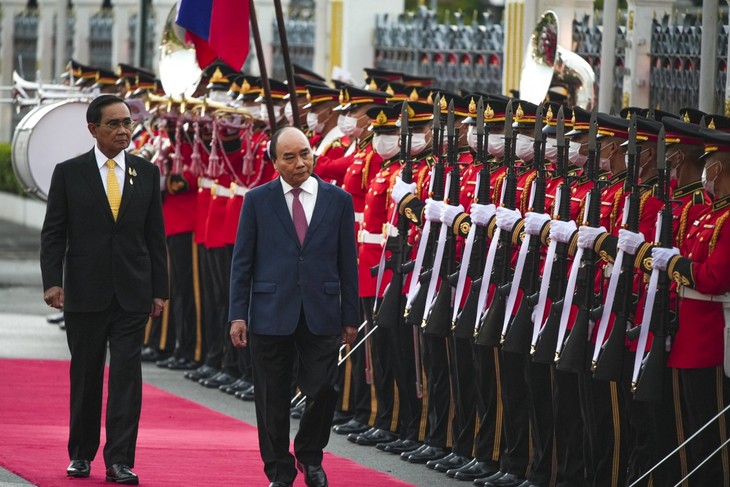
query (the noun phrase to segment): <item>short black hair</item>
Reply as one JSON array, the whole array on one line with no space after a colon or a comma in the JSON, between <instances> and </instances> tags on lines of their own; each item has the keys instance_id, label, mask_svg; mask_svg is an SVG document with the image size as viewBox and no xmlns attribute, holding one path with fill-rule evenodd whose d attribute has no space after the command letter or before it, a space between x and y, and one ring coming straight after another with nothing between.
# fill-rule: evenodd
<instances>
[{"instance_id":1,"label":"short black hair","mask_svg":"<svg viewBox=\"0 0 730 487\"><path fill-rule=\"evenodd\" d=\"M289 129L293 129L299 132L306 136L306 134L302 130L297 127L289 126L285 126L276 130L272 136L268 147L268 151L271 162L272 161L276 160L277 156L276 148L278 144L278 141L283 132Z\"/></svg>"},{"instance_id":2,"label":"short black hair","mask_svg":"<svg viewBox=\"0 0 730 487\"><path fill-rule=\"evenodd\" d=\"M122 103L127 106L131 114L131 109L125 100L116 95L104 94L93 99L87 109L86 118L87 123L95 123L97 124L101 122L102 112L103 108L113 104Z\"/></svg>"}]
</instances>

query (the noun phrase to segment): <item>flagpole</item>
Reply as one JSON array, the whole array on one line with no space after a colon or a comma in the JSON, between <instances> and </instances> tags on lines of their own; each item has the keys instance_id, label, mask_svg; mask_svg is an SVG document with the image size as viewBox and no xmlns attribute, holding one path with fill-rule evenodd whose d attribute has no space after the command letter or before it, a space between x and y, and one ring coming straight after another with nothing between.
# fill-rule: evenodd
<instances>
[{"instance_id":1,"label":"flagpole","mask_svg":"<svg viewBox=\"0 0 730 487\"><path fill-rule=\"evenodd\" d=\"M286 33L281 0L274 0L274 3L279 34L288 87L293 118L295 126L299 127L300 123L299 113L293 67L290 60L288 44Z\"/></svg>"},{"instance_id":2,"label":"flagpole","mask_svg":"<svg viewBox=\"0 0 730 487\"><path fill-rule=\"evenodd\" d=\"M275 118L270 86L266 68L265 61L255 9L254 0L250 0L250 22L256 50L260 73L264 97L268 115L270 121L271 135L277 130L277 122Z\"/></svg>"}]
</instances>

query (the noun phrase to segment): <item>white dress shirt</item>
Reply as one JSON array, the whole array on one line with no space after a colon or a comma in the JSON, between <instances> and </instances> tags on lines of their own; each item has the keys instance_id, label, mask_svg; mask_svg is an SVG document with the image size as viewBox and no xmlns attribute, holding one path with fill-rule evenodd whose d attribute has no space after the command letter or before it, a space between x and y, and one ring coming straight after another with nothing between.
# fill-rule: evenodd
<instances>
[{"instance_id":1,"label":"white dress shirt","mask_svg":"<svg viewBox=\"0 0 730 487\"><path fill-rule=\"evenodd\" d=\"M120 195L123 194L124 186L124 181L126 168L125 155L125 151L121 151L112 159L115 161L116 165L114 169L119 185ZM102 182L104 187L105 193L108 193L107 182L107 178L109 169L106 164L108 159L99 149L95 144L94 150L97 164L99 169Z\"/></svg>"},{"instance_id":2,"label":"white dress shirt","mask_svg":"<svg viewBox=\"0 0 730 487\"><path fill-rule=\"evenodd\" d=\"M318 183L316 179L310 176L308 179L303 182L300 186L302 190L299 195L299 199L303 207L308 224L310 224L316 201L318 190ZM290 215L292 215L292 206L294 197L291 191L293 187L281 178L280 178L285 198Z\"/></svg>"}]
</instances>

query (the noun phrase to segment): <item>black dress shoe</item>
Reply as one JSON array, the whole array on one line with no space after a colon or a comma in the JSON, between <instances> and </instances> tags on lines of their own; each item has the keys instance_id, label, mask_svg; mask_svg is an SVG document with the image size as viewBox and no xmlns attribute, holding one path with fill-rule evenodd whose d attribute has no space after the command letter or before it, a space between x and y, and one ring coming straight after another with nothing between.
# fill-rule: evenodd
<instances>
[{"instance_id":1,"label":"black dress shoe","mask_svg":"<svg viewBox=\"0 0 730 487\"><path fill-rule=\"evenodd\" d=\"M207 365L202 365L196 369L185 373L184 376L187 379L197 382L201 379L206 379L212 377L217 374L219 370L211 366Z\"/></svg>"},{"instance_id":2,"label":"black dress shoe","mask_svg":"<svg viewBox=\"0 0 730 487\"><path fill-rule=\"evenodd\" d=\"M436 464L443 462L448 461L455 456L455 453L451 452L446 455L447 456L436 458L438 459L430 460L426 463L427 468L434 469L435 469Z\"/></svg>"},{"instance_id":3,"label":"black dress shoe","mask_svg":"<svg viewBox=\"0 0 730 487\"><path fill-rule=\"evenodd\" d=\"M139 481L138 477L130 468L130 467L124 464L114 464L106 470L106 480L120 484L129 485L138 485Z\"/></svg>"},{"instance_id":4,"label":"black dress shoe","mask_svg":"<svg viewBox=\"0 0 730 487\"><path fill-rule=\"evenodd\" d=\"M366 424L361 423L353 419L343 424L340 424L333 427L333 431L337 434L343 435L356 434L363 433L369 429L370 427Z\"/></svg>"},{"instance_id":5,"label":"black dress shoe","mask_svg":"<svg viewBox=\"0 0 730 487\"><path fill-rule=\"evenodd\" d=\"M350 413L346 412L339 411L335 411L332 422L333 426L345 424L354 419L354 415Z\"/></svg>"},{"instance_id":6,"label":"black dress shoe","mask_svg":"<svg viewBox=\"0 0 730 487\"><path fill-rule=\"evenodd\" d=\"M527 480L526 479L523 483L518 485L518 487L538 487L538 486L534 484L533 485L531 481Z\"/></svg>"},{"instance_id":7,"label":"black dress shoe","mask_svg":"<svg viewBox=\"0 0 730 487\"><path fill-rule=\"evenodd\" d=\"M199 382L203 387L210 388L218 388L222 385L228 385L233 383L236 379L234 376L223 371L220 371L219 373L209 378L205 379L200 379Z\"/></svg>"},{"instance_id":8,"label":"black dress shoe","mask_svg":"<svg viewBox=\"0 0 730 487\"><path fill-rule=\"evenodd\" d=\"M244 390L234 393L235 397L245 401L252 401L255 399L254 392L254 386L250 386L250 387Z\"/></svg>"},{"instance_id":9,"label":"black dress shoe","mask_svg":"<svg viewBox=\"0 0 730 487\"><path fill-rule=\"evenodd\" d=\"M429 446L425 444L421 444L417 449L410 451L401 453L401 457L404 461L405 460L412 454L418 453L428 448L429 448Z\"/></svg>"},{"instance_id":10,"label":"black dress shoe","mask_svg":"<svg viewBox=\"0 0 730 487\"><path fill-rule=\"evenodd\" d=\"M446 450L442 448L430 446L426 446L428 447L415 452L407 456L406 460L410 463L420 464L424 464L431 460L442 458L446 456L447 454Z\"/></svg>"},{"instance_id":11,"label":"black dress shoe","mask_svg":"<svg viewBox=\"0 0 730 487\"><path fill-rule=\"evenodd\" d=\"M473 484L482 487L488 482L497 480L502 477L506 474L500 470L499 471L481 478L474 479Z\"/></svg>"},{"instance_id":12,"label":"black dress shoe","mask_svg":"<svg viewBox=\"0 0 730 487\"><path fill-rule=\"evenodd\" d=\"M151 347L144 347L141 351L141 360L144 362L157 362L158 360L162 360L167 358L169 354L163 354L155 348Z\"/></svg>"},{"instance_id":13,"label":"black dress shoe","mask_svg":"<svg viewBox=\"0 0 730 487\"><path fill-rule=\"evenodd\" d=\"M484 487L516 487L523 483L525 479L516 475L507 473L500 478L492 481L487 481L484 485Z\"/></svg>"},{"instance_id":14,"label":"black dress shoe","mask_svg":"<svg viewBox=\"0 0 730 487\"><path fill-rule=\"evenodd\" d=\"M271 482L269 485L269 487L292 487L293 484L291 483L275 481L276 482Z\"/></svg>"},{"instance_id":15,"label":"black dress shoe","mask_svg":"<svg viewBox=\"0 0 730 487\"><path fill-rule=\"evenodd\" d=\"M200 366L200 364L191 359L181 358L176 358L168 363L167 368L171 370L190 370L190 371L198 369Z\"/></svg>"},{"instance_id":16,"label":"black dress shoe","mask_svg":"<svg viewBox=\"0 0 730 487\"><path fill-rule=\"evenodd\" d=\"M301 418L305 408L305 401L303 401L300 405L294 406L290 409L290 417L294 419L299 419Z\"/></svg>"},{"instance_id":17,"label":"black dress shoe","mask_svg":"<svg viewBox=\"0 0 730 487\"><path fill-rule=\"evenodd\" d=\"M361 434L352 433L348 435L348 441L365 446L373 446L379 443L385 443L396 440L397 436L389 431L377 428L371 428Z\"/></svg>"},{"instance_id":18,"label":"black dress shoe","mask_svg":"<svg viewBox=\"0 0 730 487\"><path fill-rule=\"evenodd\" d=\"M439 460L433 460L427 463L427 467L433 468L435 470L444 473L448 472L450 470L459 468L470 463L470 459L456 454L452 454Z\"/></svg>"},{"instance_id":19,"label":"black dress shoe","mask_svg":"<svg viewBox=\"0 0 730 487\"><path fill-rule=\"evenodd\" d=\"M89 477L90 473L90 461L86 460L72 460L66 471L68 477L75 477L82 478Z\"/></svg>"},{"instance_id":20,"label":"black dress shoe","mask_svg":"<svg viewBox=\"0 0 730 487\"><path fill-rule=\"evenodd\" d=\"M178 360L175 356L170 356L165 358L161 358L155 361L155 365L161 368L169 368L170 365L174 363Z\"/></svg>"},{"instance_id":21,"label":"black dress shoe","mask_svg":"<svg viewBox=\"0 0 730 487\"><path fill-rule=\"evenodd\" d=\"M400 455L412 452L420 448L422 444L414 440L397 440L387 443L381 444L377 444L376 448L380 449L386 452Z\"/></svg>"},{"instance_id":22,"label":"black dress shoe","mask_svg":"<svg viewBox=\"0 0 730 487\"><path fill-rule=\"evenodd\" d=\"M486 478L497 472L495 468L490 466L487 462L480 462L475 459L471 464L468 464L459 469L447 471L447 476L460 480L474 480L478 478Z\"/></svg>"},{"instance_id":23,"label":"black dress shoe","mask_svg":"<svg viewBox=\"0 0 730 487\"><path fill-rule=\"evenodd\" d=\"M239 391L245 390L253 385L241 377L239 379L228 385L223 385L219 387L221 391L232 395Z\"/></svg>"},{"instance_id":24,"label":"black dress shoe","mask_svg":"<svg viewBox=\"0 0 730 487\"><path fill-rule=\"evenodd\" d=\"M297 462L297 467L305 476L305 484L309 487L328 487L328 482L327 477L321 465L306 465L300 462Z\"/></svg>"}]
</instances>

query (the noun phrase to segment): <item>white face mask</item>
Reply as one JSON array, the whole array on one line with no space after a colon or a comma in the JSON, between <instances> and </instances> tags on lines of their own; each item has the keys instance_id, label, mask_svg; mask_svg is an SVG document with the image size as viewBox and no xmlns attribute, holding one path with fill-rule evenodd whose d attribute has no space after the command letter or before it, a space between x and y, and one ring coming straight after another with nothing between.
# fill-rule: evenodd
<instances>
[{"instance_id":1,"label":"white face mask","mask_svg":"<svg viewBox=\"0 0 730 487\"><path fill-rule=\"evenodd\" d=\"M397 154L400 148L399 145L399 136L391 134L386 135L382 134L376 134L373 138L373 150L377 153L385 160L390 158Z\"/></svg>"},{"instance_id":2,"label":"white face mask","mask_svg":"<svg viewBox=\"0 0 730 487\"><path fill-rule=\"evenodd\" d=\"M422 152L426 149L427 145L426 140L426 133L413 133L411 141L411 156L414 156Z\"/></svg>"},{"instance_id":3,"label":"white face mask","mask_svg":"<svg viewBox=\"0 0 730 487\"><path fill-rule=\"evenodd\" d=\"M467 142L471 150L475 151L476 153L477 147L477 134L475 129L473 125L468 128L467 137Z\"/></svg>"},{"instance_id":4,"label":"white face mask","mask_svg":"<svg viewBox=\"0 0 730 487\"><path fill-rule=\"evenodd\" d=\"M606 171L610 171L610 159L613 155L615 153L616 149L615 148L609 152L605 157L600 155L599 160L599 166L601 170ZM603 153L603 147L602 149L601 153L602 151ZM604 147L608 147L608 144L607 146Z\"/></svg>"},{"instance_id":5,"label":"white face mask","mask_svg":"<svg viewBox=\"0 0 730 487\"><path fill-rule=\"evenodd\" d=\"M516 157L520 159L525 162L529 162L533 160L534 156L534 138L523 134L518 134L516 140L515 153Z\"/></svg>"},{"instance_id":6,"label":"white face mask","mask_svg":"<svg viewBox=\"0 0 730 487\"><path fill-rule=\"evenodd\" d=\"M672 157L680 152L678 150L666 157L666 159L671 166L670 175L670 179L676 180L677 178L677 174L679 166L684 162L683 156L676 164L671 163L671 159Z\"/></svg>"},{"instance_id":7,"label":"white face mask","mask_svg":"<svg viewBox=\"0 0 730 487\"><path fill-rule=\"evenodd\" d=\"M212 101L220 102L225 103L230 101L231 99L225 91L217 90L211 90L208 95L208 99Z\"/></svg>"},{"instance_id":8,"label":"white face mask","mask_svg":"<svg viewBox=\"0 0 730 487\"><path fill-rule=\"evenodd\" d=\"M308 111L306 119L308 128L312 131L316 133L322 133L324 126L324 122L319 122L319 116L317 113L309 112Z\"/></svg>"},{"instance_id":9,"label":"white face mask","mask_svg":"<svg viewBox=\"0 0 730 487\"><path fill-rule=\"evenodd\" d=\"M579 153L581 144L571 141L569 145L569 154L568 158L571 163L579 167L583 167L587 160L587 156Z\"/></svg>"},{"instance_id":10,"label":"white face mask","mask_svg":"<svg viewBox=\"0 0 730 487\"><path fill-rule=\"evenodd\" d=\"M265 104L260 104L260 120L266 121L267 125L271 125L268 119L268 112L267 108ZM273 108L275 120L280 120L282 108L283 107L274 105Z\"/></svg>"},{"instance_id":11,"label":"white face mask","mask_svg":"<svg viewBox=\"0 0 730 487\"><path fill-rule=\"evenodd\" d=\"M287 102L285 106L284 107L284 114L290 125L294 126L295 124L293 118L293 114L291 102Z\"/></svg>"},{"instance_id":12,"label":"white face mask","mask_svg":"<svg viewBox=\"0 0 730 487\"><path fill-rule=\"evenodd\" d=\"M342 132L350 137L357 137L362 130L357 127L357 123L358 119L347 115L340 115L338 118L338 126Z\"/></svg>"},{"instance_id":13,"label":"white face mask","mask_svg":"<svg viewBox=\"0 0 730 487\"><path fill-rule=\"evenodd\" d=\"M545 160L553 163L557 162L557 140L553 139L547 139L545 145L545 156L544 154Z\"/></svg>"},{"instance_id":14,"label":"white face mask","mask_svg":"<svg viewBox=\"0 0 730 487\"><path fill-rule=\"evenodd\" d=\"M488 139L488 152L492 155L498 158L503 157L504 153L504 135L500 134L489 134Z\"/></svg>"},{"instance_id":15,"label":"white face mask","mask_svg":"<svg viewBox=\"0 0 730 487\"><path fill-rule=\"evenodd\" d=\"M708 168L712 167L720 162L716 161L703 169L702 178L702 183L705 190L709 193L714 196L714 185L717 175L711 180L707 180L707 172Z\"/></svg>"}]
</instances>

